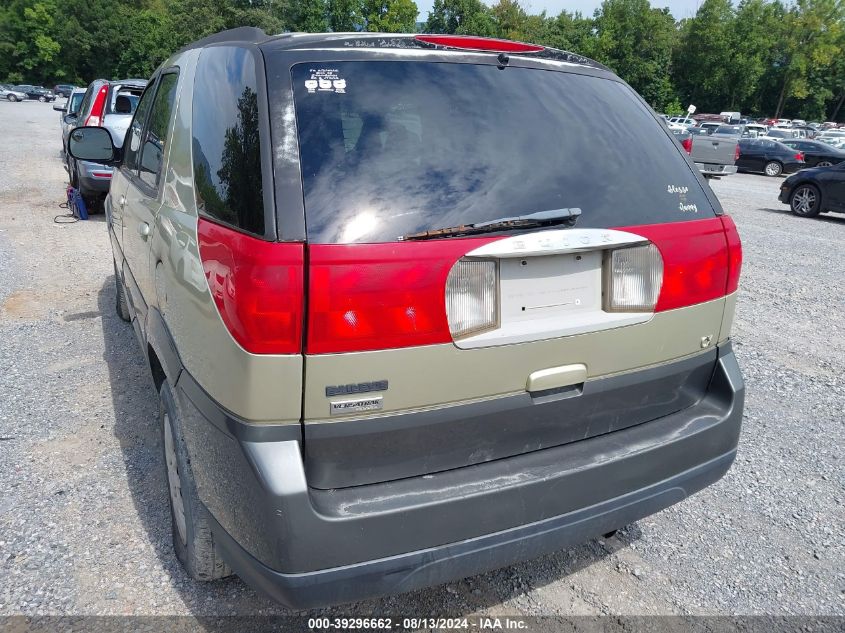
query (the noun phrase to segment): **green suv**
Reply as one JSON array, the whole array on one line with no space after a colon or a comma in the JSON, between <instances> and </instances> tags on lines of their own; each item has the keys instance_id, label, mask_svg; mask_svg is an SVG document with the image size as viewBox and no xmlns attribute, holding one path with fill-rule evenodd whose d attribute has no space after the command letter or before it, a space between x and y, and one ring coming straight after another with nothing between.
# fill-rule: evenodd
<instances>
[{"instance_id":1,"label":"green suv","mask_svg":"<svg viewBox=\"0 0 845 633\"><path fill-rule=\"evenodd\" d=\"M106 211L114 258L118 314L133 325L160 396L160 417L177 555L193 579L210 580L235 572L255 588L292 607L313 607L438 584L572 546L664 509L721 478L735 459L745 388L729 341L742 254L736 228L680 146L644 101L608 69L578 55L534 45L475 37L366 34L266 34L246 27L212 36L174 54L151 77L120 150L102 128L80 127L70 133L69 152L77 158L115 166Z\"/></svg>"}]
</instances>

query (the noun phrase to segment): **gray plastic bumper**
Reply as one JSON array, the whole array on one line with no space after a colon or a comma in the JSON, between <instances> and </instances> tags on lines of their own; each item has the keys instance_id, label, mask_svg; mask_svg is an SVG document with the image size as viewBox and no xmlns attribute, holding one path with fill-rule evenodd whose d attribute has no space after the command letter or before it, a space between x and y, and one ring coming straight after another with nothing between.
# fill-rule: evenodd
<instances>
[{"instance_id":1,"label":"gray plastic bumper","mask_svg":"<svg viewBox=\"0 0 845 633\"><path fill-rule=\"evenodd\" d=\"M664 509L723 477L734 459L742 418L744 384L729 344L720 349L709 391L698 403L679 412L615 432L514 457L420 477L334 490L316 490L308 486L298 439L271 440L264 431L239 434L229 417L200 423L201 397L184 371L178 383L184 414L199 416L187 438L200 496L215 519L214 536L230 566L250 585L287 606L302 608L359 600L376 595L401 592L453 580L571 546Z\"/></svg>"}]
</instances>

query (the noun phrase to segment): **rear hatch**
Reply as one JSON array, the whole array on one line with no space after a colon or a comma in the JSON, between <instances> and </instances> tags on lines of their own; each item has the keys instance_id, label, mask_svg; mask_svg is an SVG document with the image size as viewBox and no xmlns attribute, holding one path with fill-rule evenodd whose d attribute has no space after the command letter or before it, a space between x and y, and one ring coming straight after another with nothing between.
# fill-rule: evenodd
<instances>
[{"instance_id":1,"label":"rear hatch","mask_svg":"<svg viewBox=\"0 0 845 633\"><path fill-rule=\"evenodd\" d=\"M494 55L475 54L421 61L399 56L367 61L338 54L331 60L287 64L292 82L307 227L306 320L303 418L305 459L310 486L335 488L421 475L533 451L620 429L690 406L705 392L715 359L715 344L721 323L730 267L723 219L670 135L629 87L602 70L516 58L503 69ZM653 380L602 395L601 379L691 356L696 359L681 370L652 374ZM293 128L288 120L277 122L276 139Z\"/></svg>"},{"instance_id":2,"label":"rear hatch","mask_svg":"<svg viewBox=\"0 0 845 633\"><path fill-rule=\"evenodd\" d=\"M107 128L111 134L116 147L122 147L126 132L130 124L139 100L144 90L145 83L134 82L130 83L112 84L104 106L105 110L102 126Z\"/></svg>"}]
</instances>

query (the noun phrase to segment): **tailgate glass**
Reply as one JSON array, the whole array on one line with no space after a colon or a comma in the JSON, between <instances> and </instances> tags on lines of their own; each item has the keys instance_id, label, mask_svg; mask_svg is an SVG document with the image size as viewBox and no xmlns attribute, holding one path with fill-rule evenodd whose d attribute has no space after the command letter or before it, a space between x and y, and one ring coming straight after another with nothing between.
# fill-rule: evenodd
<instances>
[{"instance_id":1,"label":"tailgate glass","mask_svg":"<svg viewBox=\"0 0 845 633\"><path fill-rule=\"evenodd\" d=\"M617 81L565 72L489 65L421 62L376 61L295 64L292 70L308 237L312 243L390 242L405 234L555 209L580 208L579 228L603 228L679 221L712 217L715 213L695 175L675 144L629 87Z\"/></svg>"}]
</instances>

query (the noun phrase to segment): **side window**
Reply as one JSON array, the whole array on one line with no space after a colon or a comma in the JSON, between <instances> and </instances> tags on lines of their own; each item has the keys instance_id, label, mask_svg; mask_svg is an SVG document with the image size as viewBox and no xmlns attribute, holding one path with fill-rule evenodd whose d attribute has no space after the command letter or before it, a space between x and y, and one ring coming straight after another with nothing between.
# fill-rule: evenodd
<instances>
[{"instance_id":1,"label":"side window","mask_svg":"<svg viewBox=\"0 0 845 633\"><path fill-rule=\"evenodd\" d=\"M141 147L141 141L144 125L153 100L158 81L155 79L150 81L137 107L131 124L127 132L127 136L124 141L124 151L123 166L128 170L134 172L138 171L138 164Z\"/></svg>"},{"instance_id":2,"label":"side window","mask_svg":"<svg viewBox=\"0 0 845 633\"><path fill-rule=\"evenodd\" d=\"M80 117L84 117L89 110L91 106L92 96L95 92L94 88L94 84L91 84L84 95L83 100L78 112Z\"/></svg>"},{"instance_id":3,"label":"side window","mask_svg":"<svg viewBox=\"0 0 845 633\"><path fill-rule=\"evenodd\" d=\"M250 50L232 47L211 47L203 50L197 69L194 87L192 117L194 178L197 206L200 213L253 234L264 235L265 227L260 145L257 83L255 61Z\"/></svg>"},{"instance_id":4,"label":"side window","mask_svg":"<svg viewBox=\"0 0 845 633\"><path fill-rule=\"evenodd\" d=\"M157 188L161 175L162 165L168 140L169 123L175 102L178 77L177 73L167 73L161 77L152 107L142 149L142 155L139 170L139 178L150 187Z\"/></svg>"}]
</instances>

